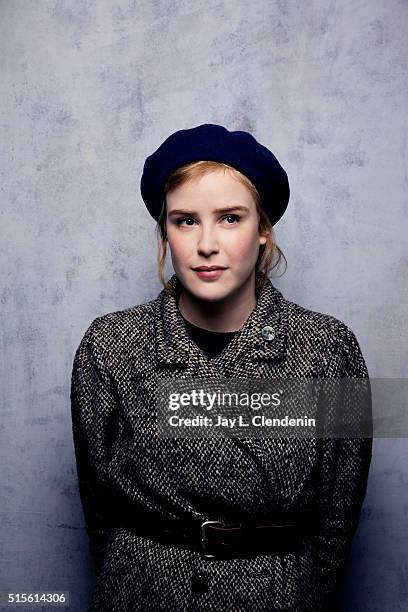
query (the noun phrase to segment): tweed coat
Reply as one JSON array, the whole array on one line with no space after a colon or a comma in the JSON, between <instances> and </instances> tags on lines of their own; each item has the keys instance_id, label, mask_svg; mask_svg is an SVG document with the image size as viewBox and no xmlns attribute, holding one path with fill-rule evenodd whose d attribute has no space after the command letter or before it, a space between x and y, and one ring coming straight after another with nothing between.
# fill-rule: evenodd
<instances>
[{"instance_id":1,"label":"tweed coat","mask_svg":"<svg viewBox=\"0 0 408 612\"><path fill-rule=\"evenodd\" d=\"M97 579L88 610L92 611L198 612L335 611L335 593L346 564L365 495L372 450L372 438L319 439L166 439L156 436L156 386L161 378L205 377L349 377L369 378L365 362L353 330L335 317L306 309L284 298L270 280L257 294L257 303L246 322L219 355L210 359L190 338L176 301L181 285L175 274L170 278L170 293L163 289L154 300L95 318L86 331L75 354L71 383L71 410L79 489ZM228 520L238 511L265 520L275 512L302 513L308 509L318 517L318 530L305 539L298 553L260 554L248 559L203 559L198 552L162 544L141 536L121 520L123 516L175 519ZM192 588L192 578L198 571L205 577L207 586L200 593ZM265 339L262 331L267 325L276 332Z\"/></svg>"}]
</instances>

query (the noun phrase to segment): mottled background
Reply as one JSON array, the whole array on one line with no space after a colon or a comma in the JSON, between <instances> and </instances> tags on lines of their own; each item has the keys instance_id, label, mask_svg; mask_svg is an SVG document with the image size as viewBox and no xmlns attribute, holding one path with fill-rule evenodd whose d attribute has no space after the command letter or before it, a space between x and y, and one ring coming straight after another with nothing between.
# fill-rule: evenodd
<instances>
[{"instance_id":1,"label":"mottled background","mask_svg":"<svg viewBox=\"0 0 408 612\"><path fill-rule=\"evenodd\" d=\"M84 611L94 580L78 493L70 420L69 387L74 351L92 318L155 298L161 287L156 277L154 223L143 206L138 187L144 160L170 132L207 122L221 123L230 129L248 130L274 151L290 175L291 201L286 215L276 227L276 237L289 262L287 273L274 282L285 296L307 307L337 316L355 330L372 377L407 377L408 320L407 178L408 4L407 0L207 1L4 0L0 1L1 301L1 480L0 589L54 589L71 591L72 610ZM403 611L408 607L408 462L408 440L376 440L369 487L344 586L345 611Z\"/></svg>"}]
</instances>

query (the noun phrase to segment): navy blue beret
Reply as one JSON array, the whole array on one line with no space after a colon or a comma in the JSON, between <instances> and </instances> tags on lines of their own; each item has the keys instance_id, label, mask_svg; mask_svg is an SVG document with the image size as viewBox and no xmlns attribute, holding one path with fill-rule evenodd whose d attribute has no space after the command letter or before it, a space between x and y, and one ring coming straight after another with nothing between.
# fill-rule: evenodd
<instances>
[{"instance_id":1,"label":"navy blue beret","mask_svg":"<svg viewBox=\"0 0 408 612\"><path fill-rule=\"evenodd\" d=\"M287 174L271 151L257 141L250 133L242 131L230 131L221 125L211 124L203 124L193 128L179 130L169 136L145 161L140 184L141 194L150 215L157 221L160 214L164 198L163 188L169 175L179 167L195 161L206 160L218 161L230 165L248 177L256 187L260 195L263 207L273 225L281 218L287 208L290 192Z\"/></svg>"}]
</instances>

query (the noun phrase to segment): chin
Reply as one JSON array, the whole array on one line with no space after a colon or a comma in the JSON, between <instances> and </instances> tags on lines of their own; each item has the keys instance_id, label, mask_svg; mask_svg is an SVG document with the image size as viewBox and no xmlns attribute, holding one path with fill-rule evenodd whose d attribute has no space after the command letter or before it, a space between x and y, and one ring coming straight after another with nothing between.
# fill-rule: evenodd
<instances>
[{"instance_id":1,"label":"chin","mask_svg":"<svg viewBox=\"0 0 408 612\"><path fill-rule=\"evenodd\" d=\"M188 286L189 290L195 297L204 301L212 302L221 300L226 298L235 288L235 286L232 286L228 283L218 281L214 282L201 282L199 281Z\"/></svg>"}]
</instances>

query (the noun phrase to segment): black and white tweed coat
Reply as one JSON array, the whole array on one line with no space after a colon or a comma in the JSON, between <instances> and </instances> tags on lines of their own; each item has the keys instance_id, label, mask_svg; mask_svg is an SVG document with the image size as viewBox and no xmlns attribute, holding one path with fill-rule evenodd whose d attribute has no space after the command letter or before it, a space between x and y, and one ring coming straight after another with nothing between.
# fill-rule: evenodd
<instances>
[{"instance_id":1,"label":"black and white tweed coat","mask_svg":"<svg viewBox=\"0 0 408 612\"><path fill-rule=\"evenodd\" d=\"M218 356L210 358L190 339L175 299L181 285L174 274L170 280L171 292L161 291L156 300L98 317L88 327L75 354L71 386L72 423L80 493L97 577L89 611L199 612L330 611L336 609L331 599L345 566L365 495L372 448L372 438L326 439L315 440L287 438L239 440L235 438L169 439L157 438L155 392L159 378L207 377L369 377L356 336L344 323L334 317L309 310L285 299L270 281L257 293L257 305L241 329ZM318 531L307 538L299 552L279 555L260 554L250 559L206 560L193 551L162 544L140 536L120 522L123 516L142 517L143 513L168 519L214 519L228 521L237 511L266 520L274 512L304 513L308 509L320 518ZM202 593L192 590L191 576L199 570L206 576L208 587ZM263 338L262 329L268 324L276 332L273 340Z\"/></svg>"}]
</instances>

